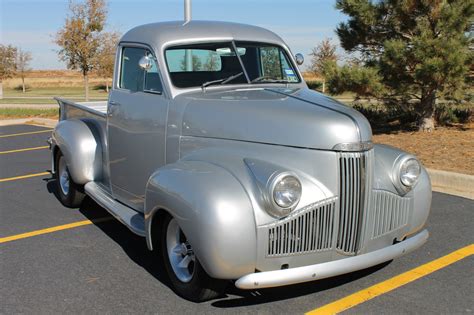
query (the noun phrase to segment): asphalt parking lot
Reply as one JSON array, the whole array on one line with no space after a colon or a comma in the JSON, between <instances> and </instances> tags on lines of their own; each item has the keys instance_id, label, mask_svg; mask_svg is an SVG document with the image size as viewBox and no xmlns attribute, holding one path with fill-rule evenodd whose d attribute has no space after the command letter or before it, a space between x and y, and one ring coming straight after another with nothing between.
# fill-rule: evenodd
<instances>
[{"instance_id":1,"label":"asphalt parking lot","mask_svg":"<svg viewBox=\"0 0 474 315\"><path fill-rule=\"evenodd\" d=\"M0 127L0 314L33 313L207 313L280 313L300 314L315 310L326 312L343 311L356 314L457 314L474 312L474 201L434 192L431 216L428 223L431 238L422 248L392 262L347 275L316 282L286 287L256 291L241 291L229 286L225 296L219 299L199 304L188 302L175 295L168 286L162 270L151 252L147 251L144 239L134 235L88 198L80 209L65 209L55 197L51 176L47 172L50 168L49 152L45 141L51 131L47 128L25 125Z\"/></svg>"}]
</instances>

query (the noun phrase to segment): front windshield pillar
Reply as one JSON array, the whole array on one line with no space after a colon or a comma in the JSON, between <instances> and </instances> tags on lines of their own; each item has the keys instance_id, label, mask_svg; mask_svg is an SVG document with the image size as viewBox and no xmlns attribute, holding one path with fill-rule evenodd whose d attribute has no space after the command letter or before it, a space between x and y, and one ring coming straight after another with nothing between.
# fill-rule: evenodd
<instances>
[{"instance_id":1,"label":"front windshield pillar","mask_svg":"<svg viewBox=\"0 0 474 315\"><path fill-rule=\"evenodd\" d=\"M232 41L232 46L235 53L243 70L245 76L248 83L250 84L251 82L250 78L247 72L243 62L240 56L239 57L238 49L235 43L235 41Z\"/></svg>"}]
</instances>

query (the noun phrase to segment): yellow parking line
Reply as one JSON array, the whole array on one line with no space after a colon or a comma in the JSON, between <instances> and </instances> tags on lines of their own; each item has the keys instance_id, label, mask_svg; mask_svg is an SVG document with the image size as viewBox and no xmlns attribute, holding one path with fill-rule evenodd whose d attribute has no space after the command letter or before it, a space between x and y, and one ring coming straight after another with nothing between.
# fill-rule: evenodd
<instances>
[{"instance_id":1,"label":"yellow parking line","mask_svg":"<svg viewBox=\"0 0 474 315\"><path fill-rule=\"evenodd\" d=\"M49 146L39 146L41 147L36 147L20 149L5 151L0 152L0 156L2 154L7 154L21 152L37 150L40 150L49 148Z\"/></svg>"},{"instance_id":2,"label":"yellow parking line","mask_svg":"<svg viewBox=\"0 0 474 315\"><path fill-rule=\"evenodd\" d=\"M0 138L12 137L17 136L27 135L34 134L44 133L48 132L52 132L53 129L49 129L47 130L43 130L39 131L29 132L18 133L14 134L0 135Z\"/></svg>"},{"instance_id":3,"label":"yellow parking line","mask_svg":"<svg viewBox=\"0 0 474 315\"><path fill-rule=\"evenodd\" d=\"M434 272L450 265L462 259L474 254L474 244L470 245L455 251L447 255L425 264L399 275L370 287L331 303L306 313L311 315L318 314L336 314L381 295Z\"/></svg>"},{"instance_id":4,"label":"yellow parking line","mask_svg":"<svg viewBox=\"0 0 474 315\"><path fill-rule=\"evenodd\" d=\"M55 232L63 230L70 229L78 227L107 221L112 220L112 217L107 217L91 220L85 220L71 223L53 227L43 229L25 233L10 236L6 237L0 238L0 244L17 240L31 237Z\"/></svg>"},{"instance_id":5,"label":"yellow parking line","mask_svg":"<svg viewBox=\"0 0 474 315\"><path fill-rule=\"evenodd\" d=\"M13 181L16 180L29 178L34 177L42 176L46 175L50 175L50 173L48 172L41 172L43 173L38 173L25 175L13 177L8 178L4 178L0 179L0 183L3 182Z\"/></svg>"}]
</instances>

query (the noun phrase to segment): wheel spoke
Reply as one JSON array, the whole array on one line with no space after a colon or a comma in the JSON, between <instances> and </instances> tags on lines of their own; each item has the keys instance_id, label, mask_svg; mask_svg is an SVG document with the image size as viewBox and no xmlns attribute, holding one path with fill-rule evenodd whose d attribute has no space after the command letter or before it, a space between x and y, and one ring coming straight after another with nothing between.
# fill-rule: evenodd
<instances>
[{"instance_id":1,"label":"wheel spoke","mask_svg":"<svg viewBox=\"0 0 474 315\"><path fill-rule=\"evenodd\" d=\"M186 255L181 261L178 265L179 268L187 268L189 264L192 260L192 259L191 255Z\"/></svg>"},{"instance_id":2,"label":"wheel spoke","mask_svg":"<svg viewBox=\"0 0 474 315\"><path fill-rule=\"evenodd\" d=\"M173 253L177 254L178 255L182 255L186 253L183 253L182 246L181 244L177 244L173 249Z\"/></svg>"}]
</instances>

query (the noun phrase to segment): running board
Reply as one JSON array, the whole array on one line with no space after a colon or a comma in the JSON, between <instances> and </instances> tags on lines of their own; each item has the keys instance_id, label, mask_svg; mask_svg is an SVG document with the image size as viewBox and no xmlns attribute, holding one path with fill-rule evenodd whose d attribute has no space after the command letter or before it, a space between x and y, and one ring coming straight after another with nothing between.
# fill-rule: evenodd
<instances>
[{"instance_id":1,"label":"running board","mask_svg":"<svg viewBox=\"0 0 474 315\"><path fill-rule=\"evenodd\" d=\"M87 194L97 203L111 214L118 220L130 229L134 233L140 236L145 237L146 233L145 232L144 215L124 205L117 201L106 191L98 184L94 182L88 182L84 187Z\"/></svg>"}]
</instances>

